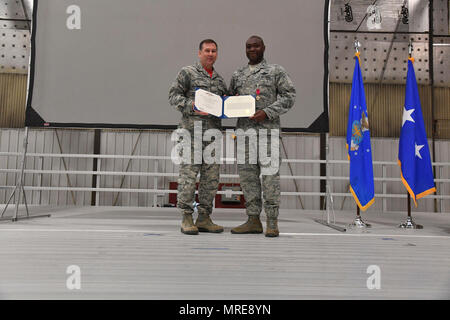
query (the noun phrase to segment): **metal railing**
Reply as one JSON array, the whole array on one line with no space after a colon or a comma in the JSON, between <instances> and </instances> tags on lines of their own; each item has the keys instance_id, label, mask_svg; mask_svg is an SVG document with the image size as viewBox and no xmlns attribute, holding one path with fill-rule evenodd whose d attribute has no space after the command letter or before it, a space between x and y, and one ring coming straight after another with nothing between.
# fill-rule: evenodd
<instances>
[{"instance_id":1,"label":"metal railing","mask_svg":"<svg viewBox=\"0 0 450 320\"><path fill-rule=\"evenodd\" d=\"M81 158L98 159L97 166L97 170L54 170L34 169L24 169L24 174L77 175L92 175L96 180L96 188L88 187L78 187L66 186L62 187L42 186L42 177L40 180L41 186L24 186L24 190L29 191L67 191L96 192L96 204L99 205L99 192L147 193L153 193L153 205L157 206L158 196L173 193L177 193L177 190L165 189L159 189L157 186L157 177L170 177L174 178L178 177L178 173L157 172L157 161L153 172L104 171L100 170L102 160L111 159L150 160L167 161L171 160L171 156L149 156L127 155L103 155L81 154L59 154L37 153L27 153L25 157L37 157L41 159L41 165L44 158ZM100 187L100 179L104 176L127 176L154 177L154 188L150 189L134 188L110 188ZM387 193L387 189L388 183L397 182L401 182L400 177L394 178L387 176L387 166L397 166L397 162L381 161L373 161L374 167L378 166L382 166L382 177L374 177L374 183L382 183L382 193L376 193L375 197L383 199L383 211L387 211L387 200L390 198L406 198L406 193L398 194ZM347 176L294 175L280 175L281 179L310 180L349 181ZM314 164L341 165L349 165L349 161L345 160L288 159L283 159L281 163ZM331 195L324 192L290 192L286 191L281 193L282 196L325 196L330 195L334 197L351 197L350 192L331 192ZM435 194L427 196L427 198L436 199L440 202L439 211L445 212L444 200L450 200L450 195ZM439 177L443 176L443 169L450 166L450 162L436 162L431 164L438 169ZM435 181L438 190L443 189L444 184L450 183L450 179L437 178ZM16 152L0 152L0 157L20 157L24 154ZM0 173L16 173L16 181L21 169L4 169L0 168ZM220 179L239 178L238 174L221 174ZM242 191L218 191L217 194L242 194ZM0 189L14 189L16 186L0 186ZM224 159L226 164L230 164L230 159Z\"/></svg>"}]
</instances>

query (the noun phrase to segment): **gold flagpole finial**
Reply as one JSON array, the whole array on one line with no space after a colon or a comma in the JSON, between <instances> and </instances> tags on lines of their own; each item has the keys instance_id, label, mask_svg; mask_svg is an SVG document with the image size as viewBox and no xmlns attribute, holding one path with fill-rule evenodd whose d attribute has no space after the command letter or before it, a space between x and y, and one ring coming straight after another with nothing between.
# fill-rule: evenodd
<instances>
[{"instance_id":1,"label":"gold flagpole finial","mask_svg":"<svg viewBox=\"0 0 450 320\"><path fill-rule=\"evenodd\" d=\"M354 46L356 53L359 53L359 49L361 46L360 42L355 38L354 45Z\"/></svg>"},{"instance_id":2,"label":"gold flagpole finial","mask_svg":"<svg viewBox=\"0 0 450 320\"><path fill-rule=\"evenodd\" d=\"M355 55L358 59L360 64L360 53L359 49L361 46L360 42L355 38L354 44L355 52L356 50Z\"/></svg>"},{"instance_id":3,"label":"gold flagpole finial","mask_svg":"<svg viewBox=\"0 0 450 320\"><path fill-rule=\"evenodd\" d=\"M412 56L413 47L411 38L410 38L408 46L408 56L409 56L408 60L411 60L414 64L414 58Z\"/></svg>"}]
</instances>

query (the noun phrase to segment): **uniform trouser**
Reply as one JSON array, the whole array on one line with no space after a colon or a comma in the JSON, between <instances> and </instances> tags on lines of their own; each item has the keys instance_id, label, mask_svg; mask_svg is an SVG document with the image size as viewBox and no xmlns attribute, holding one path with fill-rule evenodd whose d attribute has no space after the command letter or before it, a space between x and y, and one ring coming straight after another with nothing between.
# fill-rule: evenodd
<instances>
[{"instance_id":1,"label":"uniform trouser","mask_svg":"<svg viewBox=\"0 0 450 320\"><path fill-rule=\"evenodd\" d=\"M252 164L249 160L249 151L253 150L253 152L260 149L254 147L251 149L253 144L249 144L246 140L245 147L245 164L238 164L240 182L245 199L246 211L247 215L252 216L259 216L262 210L262 197L264 201L264 207L267 218L277 218L279 213L280 195L280 176L278 168L280 163L280 149L277 145L278 155L275 155L277 169L263 170L269 166L262 163L259 153L258 154L256 164ZM271 155L270 150L270 138L269 136L267 147L268 155ZM238 152L244 152L238 145ZM262 184L259 176L262 172ZM263 198L261 195L261 190L263 193ZM272 167L275 164L271 163Z\"/></svg>"},{"instance_id":2,"label":"uniform trouser","mask_svg":"<svg viewBox=\"0 0 450 320\"><path fill-rule=\"evenodd\" d=\"M193 129L188 131L191 141L190 145L186 148L190 149L190 157L187 156L188 163L185 162L180 164L178 184L177 207L181 210L183 214L192 214L194 211L194 206L197 175L200 174L198 189L198 198L199 202L197 209L199 214L211 215L213 208L213 201L217 192L219 183L219 178L220 164L214 161L210 162L203 158L203 152L210 142L201 141L198 149L195 148L195 139L202 139L204 133L200 127L199 132L202 134L197 138ZM179 154L182 156L184 151ZM215 155L215 151L213 151L213 156Z\"/></svg>"},{"instance_id":3,"label":"uniform trouser","mask_svg":"<svg viewBox=\"0 0 450 320\"><path fill-rule=\"evenodd\" d=\"M200 172L200 177L198 189L198 196L199 204L197 208L199 214L205 214L210 215L212 212L214 198L218 189L219 181L219 172L220 168L219 164L182 164L180 166L178 184L178 190L177 207L185 214L192 214L194 211L193 203L195 199L196 182L198 173Z\"/></svg>"}]
</instances>

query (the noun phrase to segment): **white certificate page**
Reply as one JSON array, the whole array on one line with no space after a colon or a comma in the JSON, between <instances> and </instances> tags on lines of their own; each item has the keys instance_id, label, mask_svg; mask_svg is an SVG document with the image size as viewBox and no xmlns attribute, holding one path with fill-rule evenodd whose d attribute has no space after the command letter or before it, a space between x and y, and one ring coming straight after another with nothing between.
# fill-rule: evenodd
<instances>
[{"instance_id":1,"label":"white certificate page","mask_svg":"<svg viewBox=\"0 0 450 320\"><path fill-rule=\"evenodd\" d=\"M249 94L244 96L232 96L226 99L224 103L224 115L229 118L240 117L249 117L255 114L255 98Z\"/></svg>"},{"instance_id":2,"label":"white certificate page","mask_svg":"<svg viewBox=\"0 0 450 320\"><path fill-rule=\"evenodd\" d=\"M195 107L199 110L208 113L217 117L222 117L222 98L218 95L212 93L202 89L198 89L195 93Z\"/></svg>"}]
</instances>

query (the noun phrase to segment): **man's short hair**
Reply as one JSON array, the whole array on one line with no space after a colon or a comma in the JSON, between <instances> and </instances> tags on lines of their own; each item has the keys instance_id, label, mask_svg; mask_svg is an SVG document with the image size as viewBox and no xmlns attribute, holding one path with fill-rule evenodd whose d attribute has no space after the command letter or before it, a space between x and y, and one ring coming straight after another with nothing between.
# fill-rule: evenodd
<instances>
[{"instance_id":1,"label":"man's short hair","mask_svg":"<svg viewBox=\"0 0 450 320\"><path fill-rule=\"evenodd\" d=\"M216 46L217 49L218 47L218 46L216 42L214 40L210 39L206 39L202 41L201 41L199 45L199 50L201 51L203 47L203 44L207 44L212 43Z\"/></svg>"},{"instance_id":2,"label":"man's short hair","mask_svg":"<svg viewBox=\"0 0 450 320\"><path fill-rule=\"evenodd\" d=\"M264 41L260 36L256 35L253 35L249 37L249 39L254 38L260 40L263 46L265 45L264 42Z\"/></svg>"}]
</instances>

